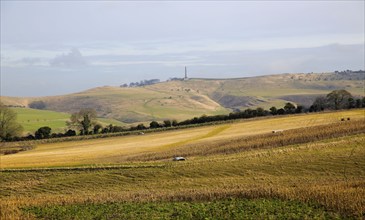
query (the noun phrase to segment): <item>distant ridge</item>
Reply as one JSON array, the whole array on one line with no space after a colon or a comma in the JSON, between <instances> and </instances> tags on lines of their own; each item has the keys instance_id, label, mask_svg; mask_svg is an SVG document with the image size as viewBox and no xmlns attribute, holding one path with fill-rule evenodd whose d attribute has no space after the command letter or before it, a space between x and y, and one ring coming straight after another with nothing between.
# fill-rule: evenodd
<instances>
[{"instance_id":1,"label":"distant ridge","mask_svg":"<svg viewBox=\"0 0 365 220\"><path fill-rule=\"evenodd\" d=\"M113 118L125 123L136 123L154 120L174 119L181 120L203 115L226 114L236 109L262 107L267 109L273 106L282 107L287 101L303 105L310 105L317 96L326 94L334 89L344 89L356 96L364 96L365 71L343 71L343 72L321 73L300 73L294 74L290 73L262 76L223 79L203 78L189 78L189 80L173 80L140 87L114 87L108 86L93 88L82 92L59 96L26 98L22 97L1 97L2 102L7 105L28 107L33 101L43 101L47 110L70 113L75 112L82 108L92 108L96 110L100 117Z\"/></svg>"}]
</instances>

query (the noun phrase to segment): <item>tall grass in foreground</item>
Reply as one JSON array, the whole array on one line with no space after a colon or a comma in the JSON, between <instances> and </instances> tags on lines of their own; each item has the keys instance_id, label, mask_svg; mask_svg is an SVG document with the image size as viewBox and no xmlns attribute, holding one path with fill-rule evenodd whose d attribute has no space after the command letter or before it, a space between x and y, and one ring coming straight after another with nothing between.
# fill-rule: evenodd
<instances>
[{"instance_id":1,"label":"tall grass in foreground","mask_svg":"<svg viewBox=\"0 0 365 220\"><path fill-rule=\"evenodd\" d=\"M249 219L319 219L338 218L339 216L324 209L295 201L283 201L276 199L236 199L232 198L213 201L177 202L128 202L72 205L58 206L30 207L24 208L25 212L34 214L37 218L64 219L157 219Z\"/></svg>"}]
</instances>

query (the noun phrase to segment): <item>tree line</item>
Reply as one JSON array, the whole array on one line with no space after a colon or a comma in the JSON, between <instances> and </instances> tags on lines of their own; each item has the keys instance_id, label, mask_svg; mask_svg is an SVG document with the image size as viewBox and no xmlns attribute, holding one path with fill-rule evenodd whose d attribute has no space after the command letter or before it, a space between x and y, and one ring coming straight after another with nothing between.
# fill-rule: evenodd
<instances>
[{"instance_id":1,"label":"tree line","mask_svg":"<svg viewBox=\"0 0 365 220\"><path fill-rule=\"evenodd\" d=\"M335 90L325 96L321 96L317 97L309 109L310 112L315 112L327 110L336 110L345 109L360 108L364 108L365 106L365 97L360 98L356 98L352 96L352 94L345 90Z\"/></svg>"},{"instance_id":2,"label":"tree line","mask_svg":"<svg viewBox=\"0 0 365 220\"><path fill-rule=\"evenodd\" d=\"M24 137L20 137L23 128L16 122L16 116L15 112L0 103L0 140L9 141L31 140L53 138L67 137L79 135L84 135L103 134L132 131L141 131L149 129L166 128L200 124L211 122L253 118L274 115L296 114L308 112L315 112L327 110L335 110L357 108L365 108L365 97L359 98L354 98L347 90L335 90L325 96L321 96L316 98L312 105L308 108L288 102L281 108L271 107L268 111L260 107L253 109L238 110L227 115L216 115L210 116L204 115L179 122L176 120L165 120L162 122L153 121L149 123L149 126L145 126L143 123L129 127L110 125L104 127L97 122L97 115L94 109L83 109L78 112L71 115L70 120L66 123L68 128L64 133L52 133L52 129L47 126L42 127L35 131L34 135L30 134Z\"/></svg>"},{"instance_id":3,"label":"tree line","mask_svg":"<svg viewBox=\"0 0 365 220\"><path fill-rule=\"evenodd\" d=\"M139 82L131 82L129 85L125 83L125 84L120 85L120 87L138 87L150 85L156 84L160 82L160 79L152 79L148 80L142 80Z\"/></svg>"}]
</instances>

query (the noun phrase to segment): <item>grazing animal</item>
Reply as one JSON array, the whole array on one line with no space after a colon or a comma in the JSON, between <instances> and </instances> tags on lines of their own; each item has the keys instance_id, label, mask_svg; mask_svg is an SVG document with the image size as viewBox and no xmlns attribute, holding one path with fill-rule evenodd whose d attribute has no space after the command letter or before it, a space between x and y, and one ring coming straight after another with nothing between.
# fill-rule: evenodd
<instances>
[{"instance_id":1,"label":"grazing animal","mask_svg":"<svg viewBox=\"0 0 365 220\"><path fill-rule=\"evenodd\" d=\"M175 157L174 156L173 161L183 161L187 160L183 157L177 156L179 157Z\"/></svg>"}]
</instances>

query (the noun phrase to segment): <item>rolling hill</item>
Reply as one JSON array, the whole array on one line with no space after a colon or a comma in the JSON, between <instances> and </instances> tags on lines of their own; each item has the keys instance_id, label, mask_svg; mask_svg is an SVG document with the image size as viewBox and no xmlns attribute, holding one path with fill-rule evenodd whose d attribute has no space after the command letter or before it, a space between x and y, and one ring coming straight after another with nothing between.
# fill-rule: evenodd
<instances>
[{"instance_id":1,"label":"rolling hill","mask_svg":"<svg viewBox=\"0 0 365 220\"><path fill-rule=\"evenodd\" d=\"M130 88L110 87L99 87L78 93L60 96L28 98L24 97L1 97L2 102L7 105L28 107L31 102L39 100L44 101L47 110L70 113L75 112L82 108L94 108L98 113L99 117L115 119L124 123L146 122L153 120L175 119L181 120L205 114L208 115L225 114L235 109L240 109L260 107L267 109L273 106L281 107L288 102L309 106L317 96L326 94L335 89L345 89L356 96L364 96L364 82L365 72L361 71L356 72L346 71L348 72L283 74L233 79L200 79L194 78L187 80L174 80L147 86Z\"/></svg>"}]
</instances>

